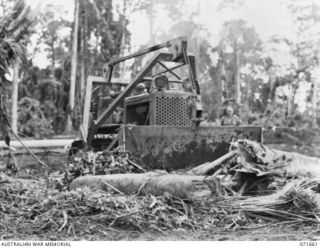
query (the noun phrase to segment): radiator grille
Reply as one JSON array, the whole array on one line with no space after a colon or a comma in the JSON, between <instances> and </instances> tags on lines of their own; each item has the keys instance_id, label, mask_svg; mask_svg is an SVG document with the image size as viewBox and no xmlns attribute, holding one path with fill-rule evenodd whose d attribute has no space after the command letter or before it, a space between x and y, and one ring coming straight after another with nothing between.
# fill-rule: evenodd
<instances>
[{"instance_id":1,"label":"radiator grille","mask_svg":"<svg viewBox=\"0 0 320 248\"><path fill-rule=\"evenodd\" d=\"M156 99L156 125L179 126L191 126L191 122L188 116L187 105L187 98L177 97L157 96Z\"/></svg>"}]
</instances>

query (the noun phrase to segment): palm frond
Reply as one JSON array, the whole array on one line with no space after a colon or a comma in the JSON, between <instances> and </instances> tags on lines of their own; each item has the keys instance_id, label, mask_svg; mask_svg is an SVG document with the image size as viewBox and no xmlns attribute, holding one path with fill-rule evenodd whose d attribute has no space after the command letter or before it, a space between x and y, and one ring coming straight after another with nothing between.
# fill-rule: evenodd
<instances>
[{"instance_id":1,"label":"palm frond","mask_svg":"<svg viewBox=\"0 0 320 248\"><path fill-rule=\"evenodd\" d=\"M24 59L25 49L24 47L10 38L2 38L4 39L0 39L0 76L3 78L4 74L8 73L8 69L15 59Z\"/></svg>"},{"instance_id":2,"label":"palm frond","mask_svg":"<svg viewBox=\"0 0 320 248\"><path fill-rule=\"evenodd\" d=\"M17 10L18 14L18 15L14 20L13 18L9 24L9 25L6 29L7 32L12 32L20 27L21 25L27 18L30 11L30 7L25 5L24 5L22 10Z\"/></svg>"}]
</instances>

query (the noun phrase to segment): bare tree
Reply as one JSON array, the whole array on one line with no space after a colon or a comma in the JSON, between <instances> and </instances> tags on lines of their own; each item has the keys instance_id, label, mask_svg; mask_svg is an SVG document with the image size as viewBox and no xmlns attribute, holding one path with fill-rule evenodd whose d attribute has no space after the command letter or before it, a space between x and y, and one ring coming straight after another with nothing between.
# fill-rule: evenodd
<instances>
[{"instance_id":1,"label":"bare tree","mask_svg":"<svg viewBox=\"0 0 320 248\"><path fill-rule=\"evenodd\" d=\"M69 99L69 111L66 131L72 131L72 119L71 115L74 109L75 97L76 76L77 62L77 56L78 40L78 36L79 16L79 1L75 0L75 6L74 23L73 38L72 45L72 49L71 70L70 84Z\"/></svg>"},{"instance_id":2,"label":"bare tree","mask_svg":"<svg viewBox=\"0 0 320 248\"><path fill-rule=\"evenodd\" d=\"M20 61L17 59L16 59L13 64L13 70L12 89L12 102L11 115L11 119L12 131L16 134L18 134L18 87L20 79L19 80L19 75Z\"/></svg>"}]
</instances>

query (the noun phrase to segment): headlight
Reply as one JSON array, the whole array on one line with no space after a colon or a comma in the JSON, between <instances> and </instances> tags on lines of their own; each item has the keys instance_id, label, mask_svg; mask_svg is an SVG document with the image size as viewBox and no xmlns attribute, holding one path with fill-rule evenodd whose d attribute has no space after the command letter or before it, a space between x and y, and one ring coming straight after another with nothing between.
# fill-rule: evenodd
<instances>
[{"instance_id":1,"label":"headlight","mask_svg":"<svg viewBox=\"0 0 320 248\"><path fill-rule=\"evenodd\" d=\"M159 75L155 77L154 80L155 85L158 90L162 90L164 88L168 86L168 78L166 76L162 75Z\"/></svg>"}]
</instances>

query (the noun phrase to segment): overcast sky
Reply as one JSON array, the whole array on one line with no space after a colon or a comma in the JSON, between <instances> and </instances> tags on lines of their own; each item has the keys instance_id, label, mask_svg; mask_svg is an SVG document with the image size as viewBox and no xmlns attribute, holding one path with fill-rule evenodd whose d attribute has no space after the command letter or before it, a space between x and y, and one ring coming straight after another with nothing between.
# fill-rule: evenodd
<instances>
[{"instance_id":1,"label":"overcast sky","mask_svg":"<svg viewBox=\"0 0 320 248\"><path fill-rule=\"evenodd\" d=\"M290 35L291 24L290 19L282 3L289 0L245 0L245 4L240 7L233 10L229 10L217 11L217 4L221 1L209 0L185 0L186 5L193 9L199 9L199 13L200 23L206 27L211 35L212 42L216 42L218 34L221 32L221 28L224 21L232 19L244 19L250 26L254 26L256 30L262 39L265 40L269 39L273 34L281 34ZM132 21L134 22L130 27L133 32L133 41L139 43L148 41L148 22L140 15L133 16ZM164 30L169 29L172 23L165 16L165 12L160 11L159 15L155 22L156 29Z\"/></svg>"},{"instance_id":2,"label":"overcast sky","mask_svg":"<svg viewBox=\"0 0 320 248\"><path fill-rule=\"evenodd\" d=\"M245 4L233 10L229 10L217 11L217 4L221 1L209 0L185 0L185 6L191 10L198 9L199 11L199 21L208 31L210 35L209 40L211 45L215 46L219 40L219 34L224 21L232 19L242 19L246 21L249 26L254 26L261 39L266 41L274 34L289 36L291 35L291 22L282 2L291 1L289 0L245 0ZM142 45L147 43L149 39L149 23L147 17L140 13L130 15L130 23L128 27L132 34L131 36L132 50L136 50ZM74 0L40 0L43 6L48 3L59 5L66 10L66 17L71 20L73 19L74 6ZM173 24L167 16L167 14L164 10L160 8L158 15L155 20L155 29L161 31L168 31L172 24ZM33 61L41 67L45 67L48 63L45 54L37 54ZM26 0L30 5L35 6L39 0ZM114 4L121 4L123 0L114 0ZM280 58L284 60L284 54L280 56Z\"/></svg>"}]
</instances>

